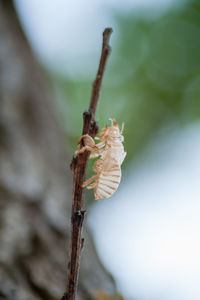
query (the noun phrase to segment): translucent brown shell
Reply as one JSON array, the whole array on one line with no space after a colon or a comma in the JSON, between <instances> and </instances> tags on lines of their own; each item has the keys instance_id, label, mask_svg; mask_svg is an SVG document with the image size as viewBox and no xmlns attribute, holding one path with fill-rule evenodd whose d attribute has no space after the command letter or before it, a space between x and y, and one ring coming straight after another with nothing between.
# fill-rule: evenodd
<instances>
[{"instance_id":1,"label":"translucent brown shell","mask_svg":"<svg viewBox=\"0 0 200 300\"><path fill-rule=\"evenodd\" d=\"M96 181L96 185L94 189L95 200L109 198L117 189L121 180L121 169L119 165L116 160L113 159L110 164L103 164L103 168L98 172L97 171L98 177ZM96 172L96 169L94 165L94 169Z\"/></svg>"},{"instance_id":2,"label":"translucent brown shell","mask_svg":"<svg viewBox=\"0 0 200 300\"><path fill-rule=\"evenodd\" d=\"M95 144L94 140L88 135L83 136L79 139L79 143L83 138L85 146L76 152L76 154L80 154L87 150L92 152L89 158L94 158L99 156L99 159L95 163L93 168L96 174L84 182L83 187L87 187L89 189L94 189L95 200L109 198L117 189L121 180L121 165L126 155L122 142L123 138L122 134L123 128L120 130L118 125L114 119L111 119L111 126L105 126L102 130L99 136L99 143Z\"/></svg>"}]
</instances>

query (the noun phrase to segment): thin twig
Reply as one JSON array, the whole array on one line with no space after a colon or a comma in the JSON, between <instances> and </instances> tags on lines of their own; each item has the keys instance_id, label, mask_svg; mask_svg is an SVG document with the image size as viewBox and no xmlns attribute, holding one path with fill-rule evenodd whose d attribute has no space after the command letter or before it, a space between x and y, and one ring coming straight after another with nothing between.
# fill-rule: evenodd
<instances>
[{"instance_id":1,"label":"thin twig","mask_svg":"<svg viewBox=\"0 0 200 300\"><path fill-rule=\"evenodd\" d=\"M67 274L67 289L65 294L62 298L62 300L75 300L77 287L79 267L81 251L83 247L82 228L85 212L83 202L83 190L82 185L85 179L86 170L89 156L90 152L86 151L85 152L72 159L71 168L74 174L73 195L72 215L71 220L71 231L70 254L68 267ZM110 52L109 41L110 36L112 32L112 28L106 28L103 33L103 43L102 48L101 57L98 70L95 81L94 80L92 91L89 109L83 115L83 127L82 134L88 134L94 138L98 131L98 127L96 121L94 120L103 76L107 59ZM82 143L80 147L84 146Z\"/></svg>"},{"instance_id":2,"label":"thin twig","mask_svg":"<svg viewBox=\"0 0 200 300\"><path fill-rule=\"evenodd\" d=\"M112 33L112 29L110 28L106 28L103 33L103 38L102 51L99 66L96 78L93 84L92 94L91 95L90 106L89 108L93 113L95 115L100 90L103 76L106 62L111 49L110 50L109 42L110 34Z\"/></svg>"}]
</instances>

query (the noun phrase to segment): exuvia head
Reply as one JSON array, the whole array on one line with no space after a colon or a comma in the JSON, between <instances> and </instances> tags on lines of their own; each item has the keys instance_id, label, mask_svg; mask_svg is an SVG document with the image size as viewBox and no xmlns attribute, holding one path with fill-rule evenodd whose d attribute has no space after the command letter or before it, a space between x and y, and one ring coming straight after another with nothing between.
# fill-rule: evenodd
<instances>
[{"instance_id":1,"label":"exuvia head","mask_svg":"<svg viewBox=\"0 0 200 300\"><path fill-rule=\"evenodd\" d=\"M111 126L107 126L103 128L101 133L100 134L100 139L103 141L107 141L116 139L122 142L124 139L122 135L123 130L124 128L124 124L122 124L122 128L121 131L115 119L109 119L111 122Z\"/></svg>"}]
</instances>

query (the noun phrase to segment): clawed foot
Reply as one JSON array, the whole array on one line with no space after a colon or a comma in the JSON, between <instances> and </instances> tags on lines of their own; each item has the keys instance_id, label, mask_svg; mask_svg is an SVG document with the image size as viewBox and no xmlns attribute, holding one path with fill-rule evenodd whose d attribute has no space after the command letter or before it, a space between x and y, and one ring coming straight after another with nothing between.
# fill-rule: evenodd
<instances>
[{"instance_id":1,"label":"clawed foot","mask_svg":"<svg viewBox=\"0 0 200 300\"><path fill-rule=\"evenodd\" d=\"M96 150L97 147L96 146L94 141L92 137L87 134L82 136L81 136L78 141L79 146L82 141L83 141L85 146L84 146L80 149L75 152L76 155L80 154L86 151L87 149L87 151L91 151L91 152Z\"/></svg>"}]
</instances>

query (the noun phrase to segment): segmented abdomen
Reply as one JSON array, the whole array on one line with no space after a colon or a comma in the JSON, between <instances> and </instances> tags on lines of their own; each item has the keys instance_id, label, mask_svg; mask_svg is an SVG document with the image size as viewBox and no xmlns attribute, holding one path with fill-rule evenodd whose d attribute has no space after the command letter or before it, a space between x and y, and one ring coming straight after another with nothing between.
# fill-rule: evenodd
<instances>
[{"instance_id":1,"label":"segmented abdomen","mask_svg":"<svg viewBox=\"0 0 200 300\"><path fill-rule=\"evenodd\" d=\"M99 177L97 181L97 184L95 188L95 200L109 198L117 189L119 185L121 178L121 170L119 165L114 162L114 164L113 165L106 168L100 171Z\"/></svg>"}]
</instances>

